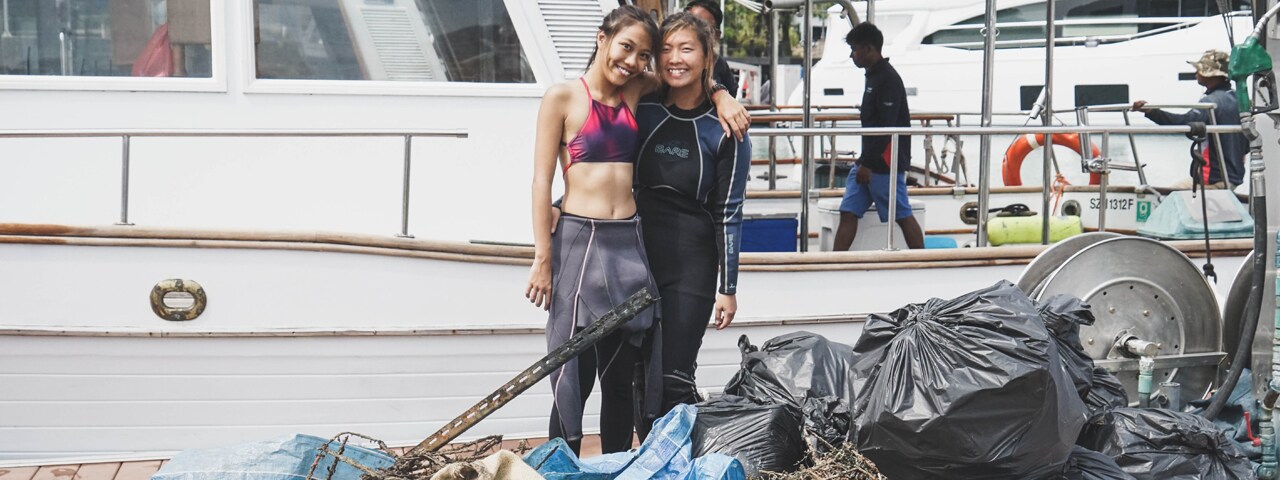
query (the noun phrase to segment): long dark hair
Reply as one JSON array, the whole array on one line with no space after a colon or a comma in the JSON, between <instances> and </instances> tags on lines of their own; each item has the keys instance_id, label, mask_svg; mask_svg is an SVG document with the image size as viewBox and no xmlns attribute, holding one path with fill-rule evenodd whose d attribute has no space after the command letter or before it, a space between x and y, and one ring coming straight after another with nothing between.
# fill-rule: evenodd
<instances>
[{"instance_id":1,"label":"long dark hair","mask_svg":"<svg viewBox=\"0 0 1280 480\"><path fill-rule=\"evenodd\" d=\"M702 51L705 57L702 75L700 79L702 88L707 99L711 99L711 93L708 89L716 61L717 39L711 26L697 16L687 12L679 12L667 17L661 27L661 42L665 43L668 36L680 30L688 29L694 32L702 47Z\"/></svg>"},{"instance_id":2,"label":"long dark hair","mask_svg":"<svg viewBox=\"0 0 1280 480\"><path fill-rule=\"evenodd\" d=\"M606 40L612 39L617 33L626 28L638 24L643 26L651 41L650 50L656 50L659 37L659 30L655 21L641 9L633 5L626 5L616 8L606 15L598 28L605 36ZM594 47L587 64L586 69L591 67L598 52L599 44Z\"/></svg>"}]
</instances>

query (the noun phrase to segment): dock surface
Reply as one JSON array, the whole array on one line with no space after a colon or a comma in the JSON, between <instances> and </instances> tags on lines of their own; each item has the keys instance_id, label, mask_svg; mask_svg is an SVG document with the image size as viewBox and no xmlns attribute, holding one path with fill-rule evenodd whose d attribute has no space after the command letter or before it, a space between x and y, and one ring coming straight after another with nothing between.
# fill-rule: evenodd
<instances>
[{"instance_id":1,"label":"dock surface","mask_svg":"<svg viewBox=\"0 0 1280 480\"><path fill-rule=\"evenodd\" d=\"M33 466L0 468L0 480L147 480L166 463L169 459L138 461L88 463L82 464L34 465ZM581 457L586 458L601 455L599 435L586 435L583 441ZM502 445L503 449L514 450L522 440L505 440ZM528 446L532 448L546 442L546 438L528 439ZM390 449L399 456L411 447L401 447Z\"/></svg>"}]
</instances>

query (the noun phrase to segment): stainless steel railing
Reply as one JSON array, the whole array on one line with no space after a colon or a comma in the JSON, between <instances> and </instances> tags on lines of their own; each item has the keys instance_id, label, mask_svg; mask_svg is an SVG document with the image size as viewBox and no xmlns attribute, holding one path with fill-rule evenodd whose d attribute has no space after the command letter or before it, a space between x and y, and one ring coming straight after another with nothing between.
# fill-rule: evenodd
<instances>
[{"instance_id":1,"label":"stainless steel railing","mask_svg":"<svg viewBox=\"0 0 1280 480\"><path fill-rule=\"evenodd\" d=\"M130 145L133 138L181 137L186 138L209 137L231 138L276 137L316 138L323 137L402 137L404 141L404 155L401 230L396 236L412 238L408 231L412 139L419 137L467 138L469 134L465 130L453 129L419 130L384 130L380 129L346 130L231 129L223 130L189 129L158 130L102 129L98 130L56 130L0 131L0 139L17 138L120 138L122 142L121 195L120 220L117 225L132 225L129 220Z\"/></svg>"},{"instance_id":2,"label":"stainless steel railing","mask_svg":"<svg viewBox=\"0 0 1280 480\"><path fill-rule=\"evenodd\" d=\"M756 128L749 131L750 135L761 137L845 135L891 135L890 179L898 174L897 152L900 135L1018 135L1024 134L1045 135L1068 133L1084 135L1093 134L1104 135L1104 148L1109 146L1109 134L1185 134L1191 131L1190 126L1102 126L1079 125L1069 126L917 127L867 128L853 127L831 128ZM1105 221L1105 211L1106 180L1110 167L1105 150L1100 165L1104 182L1099 192L1100 221ZM1209 125L1206 131L1211 134L1236 133L1243 132L1240 126ZM808 218L802 214L799 224L801 242L807 242L809 234ZM989 176L981 176L979 192L989 192L990 180ZM892 223L896 213L896 201L889 201L888 217ZM890 182L889 199L895 199L897 194L897 182ZM889 229L886 250L893 250L892 224ZM802 207L806 207L812 192L801 192ZM978 232L985 231L985 216L979 215ZM1050 216L1048 211L1043 213L1043 221L1047 228ZM1050 185L1043 185L1042 190L1046 196L1050 193ZM991 158L978 159L985 164L990 164ZM812 175L812 172L802 171L802 175Z\"/></svg>"},{"instance_id":3,"label":"stainless steel railing","mask_svg":"<svg viewBox=\"0 0 1280 480\"><path fill-rule=\"evenodd\" d=\"M925 185L935 180L934 171L938 175L949 173L954 174L957 184L969 176L963 160L962 140L957 136L945 136L941 154L935 149L933 136L927 134L923 137L925 153ZM823 107L814 109L813 120L816 128L837 128L842 123L858 122L860 113L857 107ZM837 135L820 136L814 156L828 159L828 188L834 188L837 166L841 160L840 152L837 146ZM793 111L754 112L751 117L754 123L767 123L773 128L780 128L786 125L795 125L801 123L798 119L799 112ZM944 122L948 127L961 125L960 114L944 113L924 113L912 112L912 121L926 127L934 126L934 122ZM777 137L769 137L769 172L761 178L768 180L768 190L776 190L778 177L777 172ZM948 169L946 159L947 154L946 145L950 141L954 146L952 168ZM1024 112L1011 115L1025 115Z\"/></svg>"},{"instance_id":4,"label":"stainless steel railing","mask_svg":"<svg viewBox=\"0 0 1280 480\"><path fill-rule=\"evenodd\" d=\"M1125 126L1131 125L1129 114L1132 109L1132 104L1108 104L1102 105L1089 106L1077 108L1077 120L1079 124L1089 125L1089 112L1118 112L1122 113ZM1203 102L1201 103L1175 104L1146 104L1143 109L1189 109L1206 110L1210 125L1218 125L1215 113L1216 104ZM1146 186L1147 184L1144 167L1140 160L1134 134L1127 134L1134 161L1133 169L1138 173L1140 185ZM1088 135L1084 134L1081 139L1082 155L1091 155L1091 141ZM1217 158L1223 176L1227 170L1225 161L1219 149ZM1220 133L1213 133L1214 143L1221 145ZM1111 168L1128 169L1127 165L1122 168L1113 164Z\"/></svg>"}]
</instances>

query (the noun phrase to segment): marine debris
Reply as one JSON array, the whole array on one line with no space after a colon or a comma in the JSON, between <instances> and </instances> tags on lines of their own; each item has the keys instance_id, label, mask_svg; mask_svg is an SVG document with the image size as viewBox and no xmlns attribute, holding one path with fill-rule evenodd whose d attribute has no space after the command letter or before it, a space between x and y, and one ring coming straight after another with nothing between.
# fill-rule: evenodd
<instances>
[{"instance_id":1,"label":"marine debris","mask_svg":"<svg viewBox=\"0 0 1280 480\"><path fill-rule=\"evenodd\" d=\"M829 479L870 480L887 480L887 477L881 474L873 462L862 455L852 443L842 441L839 445L833 446L815 435L807 435L815 438L825 446L820 453L813 445L809 445L808 452L812 465L793 472L786 473L768 472L762 472L760 478L764 480L808 480Z\"/></svg>"},{"instance_id":2,"label":"marine debris","mask_svg":"<svg viewBox=\"0 0 1280 480\"><path fill-rule=\"evenodd\" d=\"M363 472L362 480L422 480L429 479L450 465L459 464L465 466L503 450L503 437L499 435L489 436L468 442L450 444L434 451L406 452L399 456L382 441L371 437L351 432L344 432L334 437L317 449L317 455L306 478L317 480L332 480L339 462L348 464ZM358 438L395 458L395 464L385 469L373 469L345 455L345 449L352 437ZM521 456L532 449L527 441L522 441L510 449ZM321 462L327 457L332 457L332 462Z\"/></svg>"}]
</instances>

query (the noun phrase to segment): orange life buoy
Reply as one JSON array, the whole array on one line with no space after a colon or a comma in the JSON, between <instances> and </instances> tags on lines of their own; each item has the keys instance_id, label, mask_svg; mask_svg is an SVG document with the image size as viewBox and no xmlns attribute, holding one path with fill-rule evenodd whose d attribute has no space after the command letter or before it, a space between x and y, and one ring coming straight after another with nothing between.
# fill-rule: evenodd
<instances>
[{"instance_id":1,"label":"orange life buoy","mask_svg":"<svg viewBox=\"0 0 1280 480\"><path fill-rule=\"evenodd\" d=\"M1023 161L1030 152L1043 145L1045 135L1024 134L1019 136L1006 150L1002 168L1003 183L1007 186L1017 186L1022 185L1021 176L1021 169ZM1052 144L1068 147L1079 155L1081 152L1080 138L1078 134L1052 134ZM1094 185L1100 184L1101 176L1097 173L1091 173L1089 184ZM1092 156L1096 158L1102 155L1096 143L1092 148Z\"/></svg>"}]
</instances>

